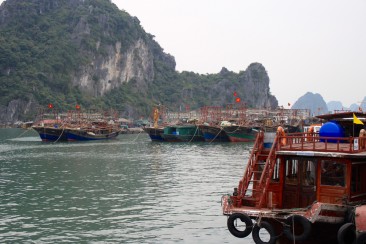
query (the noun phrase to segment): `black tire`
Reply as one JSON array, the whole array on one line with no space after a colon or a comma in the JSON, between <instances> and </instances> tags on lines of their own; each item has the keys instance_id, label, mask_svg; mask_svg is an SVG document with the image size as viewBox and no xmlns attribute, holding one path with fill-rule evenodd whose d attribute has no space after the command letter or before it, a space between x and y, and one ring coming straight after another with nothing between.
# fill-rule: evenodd
<instances>
[{"instance_id":1,"label":"black tire","mask_svg":"<svg viewBox=\"0 0 366 244\"><path fill-rule=\"evenodd\" d=\"M286 224L284 228L284 233L289 240L297 242L298 241L302 241L306 240L309 236L311 232L311 229L312 225L310 221L304 217L300 215L292 215L286 219ZM295 228L295 236L293 233L293 228L294 228L293 224L295 224L295 227L300 226L300 228L301 232L299 234L296 230L300 230Z\"/></svg>"},{"instance_id":2,"label":"black tire","mask_svg":"<svg viewBox=\"0 0 366 244\"><path fill-rule=\"evenodd\" d=\"M337 235L338 243L341 244L351 244L355 242L356 240L356 229L354 224L352 223L347 223L343 225L342 225L338 231Z\"/></svg>"},{"instance_id":3,"label":"black tire","mask_svg":"<svg viewBox=\"0 0 366 244\"><path fill-rule=\"evenodd\" d=\"M252 237L255 243L258 244L275 244L277 238L273 227L270 223L265 221L261 221L260 224L260 226L256 225L253 228L252 233ZM270 239L266 242L261 240L259 233L260 229L262 229L262 228L266 229L270 236Z\"/></svg>"},{"instance_id":4,"label":"black tire","mask_svg":"<svg viewBox=\"0 0 366 244\"><path fill-rule=\"evenodd\" d=\"M227 221L227 226L231 234L235 236L235 237L242 238L246 237L251 233L253 226L253 225L252 221L248 215L240 213L235 213L231 215L230 216ZM245 229L243 230L238 230L236 225L237 221L237 219L240 219L245 225Z\"/></svg>"},{"instance_id":5,"label":"black tire","mask_svg":"<svg viewBox=\"0 0 366 244\"><path fill-rule=\"evenodd\" d=\"M357 240L356 243L359 244L365 244L366 242L366 232L362 232L357 236Z\"/></svg>"}]
</instances>

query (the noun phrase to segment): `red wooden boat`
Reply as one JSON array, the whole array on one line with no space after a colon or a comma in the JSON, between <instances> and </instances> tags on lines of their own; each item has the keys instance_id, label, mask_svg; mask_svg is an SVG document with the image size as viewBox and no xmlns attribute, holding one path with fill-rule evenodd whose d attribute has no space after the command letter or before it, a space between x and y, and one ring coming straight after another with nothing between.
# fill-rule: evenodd
<instances>
[{"instance_id":1,"label":"red wooden boat","mask_svg":"<svg viewBox=\"0 0 366 244\"><path fill-rule=\"evenodd\" d=\"M365 177L366 173L366 136L364 132L365 126L359 123L366 120L366 114L349 112L317 116L323 123L318 134L313 132L285 134L280 126L276 133L268 134L259 131L243 176L232 195L226 195L222 197L223 214L228 216L227 225L230 232L236 237L243 238L251 234L255 243L366 243L366 181ZM267 232L266 236L261 234Z\"/></svg>"}]
</instances>

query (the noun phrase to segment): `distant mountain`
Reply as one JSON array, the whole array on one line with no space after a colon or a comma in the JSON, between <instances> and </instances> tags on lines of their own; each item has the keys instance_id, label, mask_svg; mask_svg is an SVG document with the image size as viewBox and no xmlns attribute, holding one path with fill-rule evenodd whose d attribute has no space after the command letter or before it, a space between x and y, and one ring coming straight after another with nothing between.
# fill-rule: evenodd
<instances>
[{"instance_id":1,"label":"distant mountain","mask_svg":"<svg viewBox=\"0 0 366 244\"><path fill-rule=\"evenodd\" d=\"M316 94L309 92L306 93L306 94L301 97L293 104L292 109L309 109L312 115L316 116L316 115L328 113L328 108L323 98L320 94Z\"/></svg>"},{"instance_id":2,"label":"distant mountain","mask_svg":"<svg viewBox=\"0 0 366 244\"><path fill-rule=\"evenodd\" d=\"M353 105L352 103L349 109L352 111L359 111L360 106L359 105L354 103Z\"/></svg>"},{"instance_id":3,"label":"distant mountain","mask_svg":"<svg viewBox=\"0 0 366 244\"><path fill-rule=\"evenodd\" d=\"M331 101L327 103L327 107L328 111L332 112L335 111L339 110L343 110L345 109L342 104L341 102L337 101Z\"/></svg>"}]
</instances>

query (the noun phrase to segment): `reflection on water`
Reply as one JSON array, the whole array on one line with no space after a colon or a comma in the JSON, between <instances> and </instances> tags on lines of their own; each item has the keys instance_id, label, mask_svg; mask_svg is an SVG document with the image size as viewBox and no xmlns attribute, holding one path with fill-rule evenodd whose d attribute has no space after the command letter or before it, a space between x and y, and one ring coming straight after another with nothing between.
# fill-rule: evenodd
<instances>
[{"instance_id":1,"label":"reflection on water","mask_svg":"<svg viewBox=\"0 0 366 244\"><path fill-rule=\"evenodd\" d=\"M243 173L251 144L236 143L152 143L146 134L136 135L120 135L116 140L95 142L53 143L42 143L34 131L25 132L19 129L0 129L0 242L28 242L47 243L64 242L165 243L253 243L251 238L239 239L231 236L226 227L226 218L222 215L220 201L222 195L232 192Z\"/></svg>"}]
</instances>

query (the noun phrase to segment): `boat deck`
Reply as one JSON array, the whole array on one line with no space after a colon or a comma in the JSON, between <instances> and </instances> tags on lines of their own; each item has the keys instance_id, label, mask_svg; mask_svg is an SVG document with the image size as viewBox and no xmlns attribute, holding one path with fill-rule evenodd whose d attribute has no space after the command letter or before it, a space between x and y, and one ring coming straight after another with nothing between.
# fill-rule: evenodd
<instances>
[{"instance_id":1,"label":"boat deck","mask_svg":"<svg viewBox=\"0 0 366 244\"><path fill-rule=\"evenodd\" d=\"M366 155L366 148L364 138L358 138L354 137L344 138L319 137L298 136L286 136L286 144L282 146L279 142L277 151L302 151L306 153L311 151L313 152L334 153L357 154Z\"/></svg>"}]
</instances>

